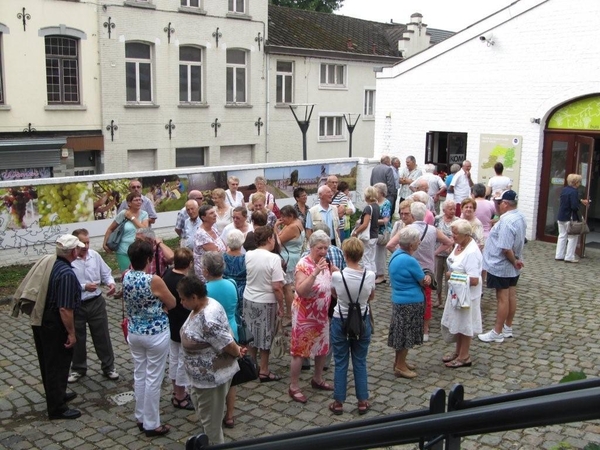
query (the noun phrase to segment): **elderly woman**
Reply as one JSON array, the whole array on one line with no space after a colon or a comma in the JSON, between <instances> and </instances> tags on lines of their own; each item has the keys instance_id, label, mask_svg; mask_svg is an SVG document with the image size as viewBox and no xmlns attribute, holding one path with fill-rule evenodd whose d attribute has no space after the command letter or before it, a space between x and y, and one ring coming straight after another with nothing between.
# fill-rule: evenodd
<instances>
[{"instance_id":1,"label":"elderly woman","mask_svg":"<svg viewBox=\"0 0 600 450\"><path fill-rule=\"evenodd\" d=\"M235 281L236 282L238 298L237 313L238 319L242 317L243 307L243 295L246 284L247 272L246 273L245 255L242 251L243 247L242 246L245 238L241 231L235 229L228 234L227 245L227 251L223 255L225 265L224 276Z\"/></svg>"},{"instance_id":2,"label":"elderly woman","mask_svg":"<svg viewBox=\"0 0 600 450\"><path fill-rule=\"evenodd\" d=\"M559 235L558 236L555 258L558 261L564 261L567 263L577 263L580 261L575 257L575 252L579 235L567 235L567 227L570 220L579 221L579 207L580 203L587 207L589 204L589 200L585 199L580 200L578 190L582 180L582 176L574 173L567 176L567 185L561 190L559 204L558 219L557 217Z\"/></svg>"},{"instance_id":3,"label":"elderly woman","mask_svg":"<svg viewBox=\"0 0 600 450\"><path fill-rule=\"evenodd\" d=\"M214 204L217 215L217 220L215 225L217 229L219 234L221 234L226 226L232 223L233 219L233 207L229 205L226 200L226 195L225 190L218 188L213 190L211 194L211 198Z\"/></svg>"},{"instance_id":4,"label":"elderly woman","mask_svg":"<svg viewBox=\"0 0 600 450\"><path fill-rule=\"evenodd\" d=\"M176 306L168 312L170 333L169 370L169 375L173 385L173 394L171 398L171 402L175 408L190 410L195 410L191 400L186 392L187 378L183 364L181 345L180 331L181 327L186 320L190 311L183 307L178 293L176 289L179 281L187 275L193 262L193 252L187 248L183 247L175 249L174 256L174 267L167 269L162 278L169 290L176 300Z\"/></svg>"},{"instance_id":5,"label":"elderly woman","mask_svg":"<svg viewBox=\"0 0 600 450\"><path fill-rule=\"evenodd\" d=\"M364 192L364 197L367 204L363 210L360 220L360 225L355 228L350 236L355 237L359 237L362 232L368 229L369 233L369 240L362 240L365 247L363 259L363 264L366 270L377 271L375 263L375 251L379 227L379 206L377 202L378 194L377 189L372 186L368 186Z\"/></svg>"},{"instance_id":6,"label":"elderly woman","mask_svg":"<svg viewBox=\"0 0 600 450\"><path fill-rule=\"evenodd\" d=\"M374 186L377 190L378 195L377 200L379 208L378 231L378 236L376 248L375 262L377 279L376 280L376 284L385 283L385 270L387 255L386 246L389 241L392 227L391 222L391 210L392 206L389 200L386 198L387 194L387 187L385 183L376 183Z\"/></svg>"},{"instance_id":7,"label":"elderly woman","mask_svg":"<svg viewBox=\"0 0 600 450\"><path fill-rule=\"evenodd\" d=\"M251 211L255 210L255 206L253 202L253 198L258 194L262 194L265 198L263 202L263 207L265 207L268 211L272 212L274 206L275 200L274 196L267 190L267 179L261 176L255 177L255 186L257 191L249 196L249 208Z\"/></svg>"},{"instance_id":8,"label":"elderly woman","mask_svg":"<svg viewBox=\"0 0 600 450\"><path fill-rule=\"evenodd\" d=\"M181 337L185 368L189 381L189 386L198 417L211 445L223 443L224 439L222 427L227 394L230 388L232 378L239 369L236 358L244 355L246 350L236 344L226 313L220 303L208 297L206 285L197 277L193 275L183 278L177 286L183 305L191 311L188 318L181 328Z\"/></svg>"},{"instance_id":9,"label":"elderly woman","mask_svg":"<svg viewBox=\"0 0 600 450\"><path fill-rule=\"evenodd\" d=\"M233 208L241 206L241 207L245 206L244 199L244 195L238 190L239 184L239 178L235 176L230 176L227 181L228 188L225 192L226 196L226 200L229 206L233 207Z\"/></svg>"},{"instance_id":10,"label":"elderly woman","mask_svg":"<svg viewBox=\"0 0 600 450\"><path fill-rule=\"evenodd\" d=\"M149 226L149 221L147 212L141 209L142 205L142 197L140 192L135 192L127 195L126 200L128 208L122 211L116 215L114 220L109 226L104 237L103 248L108 254L112 251L107 247L107 242L110 235L123 221L127 221L124 226L124 232L118 248L116 251L116 256L120 271L124 271L129 268L130 262L127 251L129 246L135 239L136 229Z\"/></svg>"},{"instance_id":11,"label":"elderly woman","mask_svg":"<svg viewBox=\"0 0 600 450\"><path fill-rule=\"evenodd\" d=\"M301 222L303 227L305 227L306 221L306 217L309 209L307 205L308 195L304 188L299 187L294 189L293 194L294 198L296 202L293 206L297 213L298 218Z\"/></svg>"},{"instance_id":12,"label":"elderly woman","mask_svg":"<svg viewBox=\"0 0 600 450\"><path fill-rule=\"evenodd\" d=\"M263 193L257 192L251 196L251 199L249 204L252 208L250 209L254 212L259 211L264 211L267 215L267 225L274 227L277 220L277 218L271 210L266 207L266 197Z\"/></svg>"},{"instance_id":13,"label":"elderly woman","mask_svg":"<svg viewBox=\"0 0 600 450\"><path fill-rule=\"evenodd\" d=\"M347 266L343 271L333 272L332 277L332 292L337 298L337 305L333 312L333 317L331 321L331 342L334 352L335 363L334 386L334 401L329 407L330 411L337 415L342 414L347 390L347 375L349 360L351 355L354 376L355 388L359 414L364 414L371 408L368 400L367 357L372 331L369 315L369 302L374 298L375 290L375 273L360 268L359 261L363 258L364 246L361 241L355 238L349 238L343 242L342 247ZM360 304L361 317L365 317L365 333L358 339L349 339L343 328L343 320L348 318L349 302Z\"/></svg>"},{"instance_id":14,"label":"elderly woman","mask_svg":"<svg viewBox=\"0 0 600 450\"><path fill-rule=\"evenodd\" d=\"M226 252L226 247L220 236L216 227L217 215L215 208L208 205L203 205L199 211L199 216L202 221L202 223L198 229L194 241L194 269L197 276L204 280L203 269L203 255L209 251L213 251Z\"/></svg>"},{"instance_id":15,"label":"elderly woman","mask_svg":"<svg viewBox=\"0 0 600 450\"><path fill-rule=\"evenodd\" d=\"M477 202L472 198L465 198L461 203L461 218L467 220L472 227L473 237L481 250L483 249L484 243L483 226L480 220L476 216Z\"/></svg>"},{"instance_id":16,"label":"elderly woman","mask_svg":"<svg viewBox=\"0 0 600 450\"><path fill-rule=\"evenodd\" d=\"M322 377L324 365L329 348L329 325L328 312L331 300L331 285L332 271L338 269L330 263L326 255L331 241L329 236L322 231L316 231L309 238L310 253L300 260L296 266L295 283L296 296L292 305L292 329L290 351L292 358L291 362L289 395L295 402L306 403L307 399L300 389L299 380L303 358L315 357L315 369L311 384L314 389L331 391L334 387L324 381Z\"/></svg>"},{"instance_id":17,"label":"elderly woman","mask_svg":"<svg viewBox=\"0 0 600 450\"><path fill-rule=\"evenodd\" d=\"M300 257L305 238L305 231L303 226L297 215L296 210L290 205L286 205L281 210L281 218L277 220L276 225L277 236L281 245L281 256L286 263L286 271L284 289L285 310L285 315L288 319L288 325L291 318L291 306L294 298L293 289L293 285L295 278L295 269Z\"/></svg>"},{"instance_id":18,"label":"elderly woman","mask_svg":"<svg viewBox=\"0 0 600 450\"><path fill-rule=\"evenodd\" d=\"M238 295L236 283L230 279L224 279L223 276L225 269L225 262L222 254L218 252L207 252L204 256L204 275L207 281L206 285L207 291L209 297L218 301L224 307L235 341L239 342L238 333L238 327L236 319L236 315L238 302ZM235 387L230 387L226 400L226 413L222 424L227 428L234 428L234 419L235 399L236 391Z\"/></svg>"},{"instance_id":19,"label":"elderly woman","mask_svg":"<svg viewBox=\"0 0 600 450\"><path fill-rule=\"evenodd\" d=\"M390 260L388 272L389 273L392 292L392 315L388 338L388 346L394 348L396 353L394 367L395 376L411 379L416 377L415 366L406 360L409 349L423 343L424 310L425 306L423 287L431 284L431 277L425 274L417 261L412 255L419 247L421 234L418 229L411 226L401 229L398 235L399 249L395 251Z\"/></svg>"},{"instance_id":20,"label":"elderly woman","mask_svg":"<svg viewBox=\"0 0 600 450\"><path fill-rule=\"evenodd\" d=\"M441 243L437 243L435 255L435 276L437 287L437 302L431 306L439 307L443 307L442 301L443 285L447 268L446 260L452 247ZM435 217L435 227L446 236L450 239L452 236L451 224L458 219L455 214L456 210L456 204L452 199L444 201L441 206L442 214Z\"/></svg>"},{"instance_id":21,"label":"elderly woman","mask_svg":"<svg viewBox=\"0 0 600 450\"><path fill-rule=\"evenodd\" d=\"M270 371L269 366L269 358L271 345L276 333L276 325L277 317L283 315L283 287L285 275L281 265L281 258L276 254L272 253L276 243L276 237L273 230L270 226L260 226L254 229L254 239L257 246L256 250L249 251L245 254L247 275L244 293L244 318L250 331L255 339L249 350L251 355L256 359L257 351L260 350L259 377L261 383L281 380L280 376Z\"/></svg>"},{"instance_id":22,"label":"elderly woman","mask_svg":"<svg viewBox=\"0 0 600 450\"><path fill-rule=\"evenodd\" d=\"M221 234L221 238L223 242L227 244L228 240L228 236L231 231L235 230L239 230L243 235L245 237L247 233L253 230L253 226L248 221L248 210L244 207L238 207L233 208L232 217L232 223L226 226L223 230Z\"/></svg>"},{"instance_id":23,"label":"elderly woman","mask_svg":"<svg viewBox=\"0 0 600 450\"><path fill-rule=\"evenodd\" d=\"M447 328L450 334L456 335L456 347L454 353L444 356L442 359L446 367L451 368L470 367L472 363L469 351L473 336L482 332L482 321L480 303L482 292L481 272L482 268L482 254L476 242L472 236L472 228L468 221L460 218L451 225L455 246L452 252L448 257L448 277L454 272L467 275L468 291L467 295L470 300L470 307L462 308L452 302L452 296L448 294L441 322L443 327Z\"/></svg>"},{"instance_id":24,"label":"elderly woman","mask_svg":"<svg viewBox=\"0 0 600 450\"><path fill-rule=\"evenodd\" d=\"M497 214L495 205L493 201L485 199L486 187L481 183L477 183L471 189L473 198L475 199L476 205L475 214L482 224L484 243L488 236L493 223L493 217Z\"/></svg>"},{"instance_id":25,"label":"elderly woman","mask_svg":"<svg viewBox=\"0 0 600 450\"><path fill-rule=\"evenodd\" d=\"M136 231L136 239L140 239L145 240L152 245L154 254L153 260L147 269L147 273L162 276L169 265L173 263L174 256L174 252L169 246L165 244L162 238L157 238L154 232L151 228L138 228Z\"/></svg>"},{"instance_id":26,"label":"elderly woman","mask_svg":"<svg viewBox=\"0 0 600 450\"><path fill-rule=\"evenodd\" d=\"M153 258L153 249L149 243L141 240L136 240L127 249L132 268L123 276L123 296L129 322L128 327L128 339L134 367L135 416L138 428L149 437L163 435L169 432L170 427L161 424L159 407L161 386L169 351L169 320L165 309L170 310L176 306L176 300L160 277L146 273L145 270Z\"/></svg>"}]
</instances>

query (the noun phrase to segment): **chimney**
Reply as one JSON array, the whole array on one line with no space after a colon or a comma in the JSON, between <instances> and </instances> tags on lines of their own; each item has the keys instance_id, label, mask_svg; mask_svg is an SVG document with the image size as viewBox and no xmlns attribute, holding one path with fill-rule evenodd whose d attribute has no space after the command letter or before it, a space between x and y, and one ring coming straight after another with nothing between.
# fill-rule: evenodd
<instances>
[{"instance_id":1,"label":"chimney","mask_svg":"<svg viewBox=\"0 0 600 450\"><path fill-rule=\"evenodd\" d=\"M350 50L354 50L353 44L351 38L348 38L347 41L347 49Z\"/></svg>"}]
</instances>

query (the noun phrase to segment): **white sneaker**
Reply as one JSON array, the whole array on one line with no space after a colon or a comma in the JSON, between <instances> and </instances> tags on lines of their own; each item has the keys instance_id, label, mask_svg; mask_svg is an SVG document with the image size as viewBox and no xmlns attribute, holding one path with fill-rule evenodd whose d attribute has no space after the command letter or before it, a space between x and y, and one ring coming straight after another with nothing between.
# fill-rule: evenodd
<instances>
[{"instance_id":1,"label":"white sneaker","mask_svg":"<svg viewBox=\"0 0 600 450\"><path fill-rule=\"evenodd\" d=\"M74 383L84 376L83 374L74 371L69 375L68 380L67 378L68 383Z\"/></svg>"},{"instance_id":2,"label":"white sneaker","mask_svg":"<svg viewBox=\"0 0 600 450\"><path fill-rule=\"evenodd\" d=\"M429 334L424 334L423 337L423 342L428 342L429 340Z\"/></svg>"},{"instance_id":3,"label":"white sneaker","mask_svg":"<svg viewBox=\"0 0 600 450\"><path fill-rule=\"evenodd\" d=\"M506 325L503 325L502 335L506 338L512 338L513 336L513 328Z\"/></svg>"},{"instance_id":4,"label":"white sneaker","mask_svg":"<svg viewBox=\"0 0 600 450\"><path fill-rule=\"evenodd\" d=\"M119 375L114 369L104 373L105 376L111 380L117 380L119 379Z\"/></svg>"},{"instance_id":5,"label":"white sneaker","mask_svg":"<svg viewBox=\"0 0 600 450\"><path fill-rule=\"evenodd\" d=\"M502 343L504 340L504 336L501 332L500 334L496 333L494 329L493 329L487 333L481 334L478 335L479 340L483 341L484 342L491 342Z\"/></svg>"}]
</instances>

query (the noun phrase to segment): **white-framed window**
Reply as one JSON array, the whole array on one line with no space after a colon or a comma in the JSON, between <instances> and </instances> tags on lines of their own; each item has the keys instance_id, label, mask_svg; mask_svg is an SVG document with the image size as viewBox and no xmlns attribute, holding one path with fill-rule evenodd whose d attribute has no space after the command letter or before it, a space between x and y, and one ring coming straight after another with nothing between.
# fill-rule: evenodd
<instances>
[{"instance_id":1,"label":"white-framed window","mask_svg":"<svg viewBox=\"0 0 600 450\"><path fill-rule=\"evenodd\" d=\"M346 65L332 64L328 64L322 63L320 69L320 85L324 87L346 87Z\"/></svg>"},{"instance_id":2,"label":"white-framed window","mask_svg":"<svg viewBox=\"0 0 600 450\"><path fill-rule=\"evenodd\" d=\"M247 103L247 53L245 50L237 49L228 49L226 56L226 103Z\"/></svg>"},{"instance_id":3,"label":"white-framed window","mask_svg":"<svg viewBox=\"0 0 600 450\"><path fill-rule=\"evenodd\" d=\"M344 140L344 135L343 131L344 129L344 120L342 115L337 115L333 116L319 116L319 141L336 140Z\"/></svg>"},{"instance_id":4,"label":"white-framed window","mask_svg":"<svg viewBox=\"0 0 600 450\"><path fill-rule=\"evenodd\" d=\"M365 89L364 94L364 106L363 115L366 117L373 117L375 109L375 89Z\"/></svg>"},{"instance_id":5,"label":"white-framed window","mask_svg":"<svg viewBox=\"0 0 600 450\"><path fill-rule=\"evenodd\" d=\"M176 148L176 167L205 166L205 153L207 149L206 147L191 147L187 148Z\"/></svg>"},{"instance_id":6,"label":"white-framed window","mask_svg":"<svg viewBox=\"0 0 600 450\"><path fill-rule=\"evenodd\" d=\"M203 102L202 87L202 49L198 47L188 46L180 46L179 51L179 89L180 87L179 101L185 103Z\"/></svg>"},{"instance_id":7,"label":"white-framed window","mask_svg":"<svg viewBox=\"0 0 600 450\"><path fill-rule=\"evenodd\" d=\"M151 46L148 44L133 42L125 43L126 71L126 98L127 102L149 103L153 101L152 67Z\"/></svg>"},{"instance_id":8,"label":"white-framed window","mask_svg":"<svg viewBox=\"0 0 600 450\"><path fill-rule=\"evenodd\" d=\"M246 0L228 0L228 10L230 13L245 14L246 14L246 6L245 4Z\"/></svg>"},{"instance_id":9,"label":"white-framed window","mask_svg":"<svg viewBox=\"0 0 600 450\"><path fill-rule=\"evenodd\" d=\"M190 7L201 8L201 0L181 0L181 3L180 3L182 7Z\"/></svg>"},{"instance_id":10,"label":"white-framed window","mask_svg":"<svg viewBox=\"0 0 600 450\"><path fill-rule=\"evenodd\" d=\"M276 103L282 104L289 103L293 103L293 75L294 63L290 61L276 61Z\"/></svg>"},{"instance_id":11,"label":"white-framed window","mask_svg":"<svg viewBox=\"0 0 600 450\"><path fill-rule=\"evenodd\" d=\"M47 94L47 98L48 104L80 104L79 85L79 39L65 36L50 35L45 37L46 74Z\"/></svg>"}]
</instances>

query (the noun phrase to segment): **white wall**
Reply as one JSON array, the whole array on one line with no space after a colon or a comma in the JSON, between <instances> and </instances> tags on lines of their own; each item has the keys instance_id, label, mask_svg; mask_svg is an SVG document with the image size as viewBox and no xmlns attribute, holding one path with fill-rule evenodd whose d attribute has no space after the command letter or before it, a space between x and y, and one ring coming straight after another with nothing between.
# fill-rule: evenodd
<instances>
[{"instance_id":1,"label":"white wall","mask_svg":"<svg viewBox=\"0 0 600 450\"><path fill-rule=\"evenodd\" d=\"M425 136L428 131L468 132L467 158L472 161L476 180L479 163L479 140L481 134L502 134L523 136L519 207L528 219L528 237L535 237L545 121L553 108L575 97L598 92L600 88L597 75L600 70L600 56L597 46L590 44L600 39L600 2L589 0L574 2L567 0L521 0L512 6L390 69L386 69L378 78L374 157L379 158L382 153L393 153L403 158L413 153L422 164L425 151ZM491 35L496 43L489 47L478 38ZM530 118L542 118L541 125L530 123Z\"/></svg>"}]
</instances>

